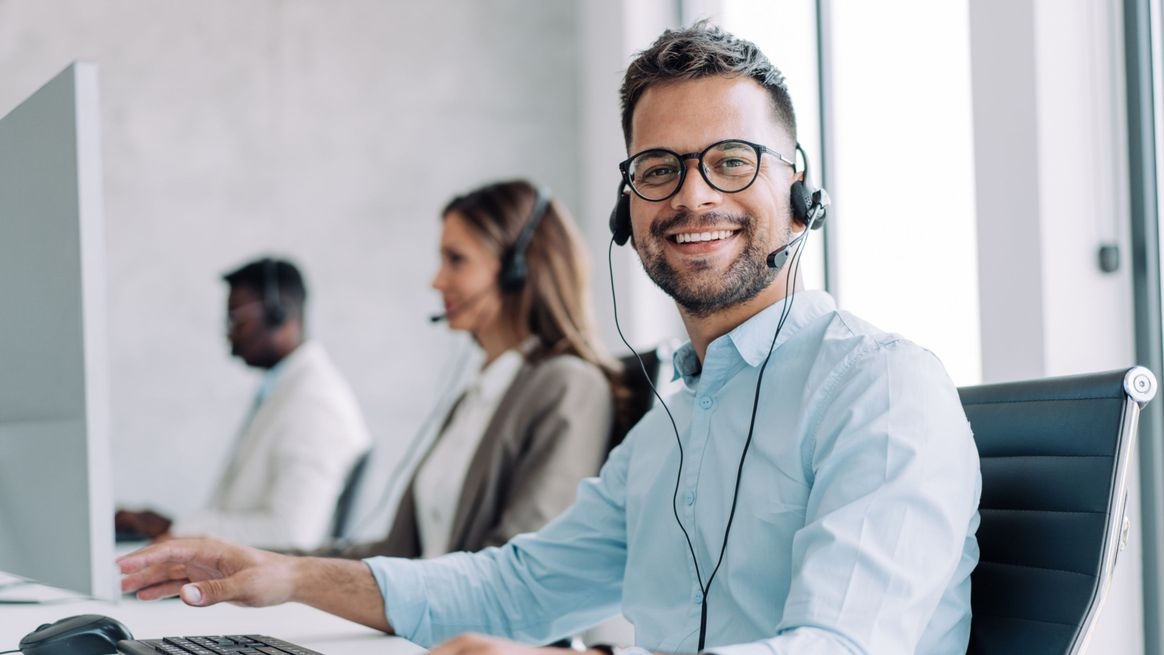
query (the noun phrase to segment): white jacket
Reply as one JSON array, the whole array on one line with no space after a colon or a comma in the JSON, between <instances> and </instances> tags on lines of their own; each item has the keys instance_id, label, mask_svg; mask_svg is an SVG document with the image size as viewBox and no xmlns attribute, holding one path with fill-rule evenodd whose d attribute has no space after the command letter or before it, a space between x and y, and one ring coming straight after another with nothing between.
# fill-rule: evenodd
<instances>
[{"instance_id":1,"label":"white jacket","mask_svg":"<svg viewBox=\"0 0 1164 655\"><path fill-rule=\"evenodd\" d=\"M237 450L206 508L176 520L170 529L175 536L214 536L249 545L278 549L316 549L328 540L336 504L352 465L370 447L371 438L353 392L320 345L310 342L302 344L281 363L283 369L266 399L259 405L239 439Z\"/></svg>"}]
</instances>

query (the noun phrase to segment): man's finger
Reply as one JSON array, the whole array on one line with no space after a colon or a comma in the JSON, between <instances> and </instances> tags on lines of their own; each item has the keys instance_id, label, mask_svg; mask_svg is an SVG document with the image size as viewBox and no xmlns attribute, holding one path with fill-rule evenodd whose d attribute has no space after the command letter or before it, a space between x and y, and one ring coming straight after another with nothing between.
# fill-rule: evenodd
<instances>
[{"instance_id":1,"label":"man's finger","mask_svg":"<svg viewBox=\"0 0 1164 655\"><path fill-rule=\"evenodd\" d=\"M194 606L202 606L211 605L219 601L214 599L213 592L208 594L204 589L208 589L213 586L214 581L205 581L200 583L192 583L182 586L180 596L183 601L189 605Z\"/></svg>"},{"instance_id":2,"label":"man's finger","mask_svg":"<svg viewBox=\"0 0 1164 655\"><path fill-rule=\"evenodd\" d=\"M125 574L133 573L160 564L173 561L186 562L193 556L188 550L181 547L181 541L175 540L160 544L153 544L118 558L116 562L121 572Z\"/></svg>"},{"instance_id":3,"label":"man's finger","mask_svg":"<svg viewBox=\"0 0 1164 655\"><path fill-rule=\"evenodd\" d=\"M173 597L178 595L180 590L185 583L181 581L172 581L164 583L153 585L137 590L136 597L140 600L147 601Z\"/></svg>"},{"instance_id":4,"label":"man's finger","mask_svg":"<svg viewBox=\"0 0 1164 655\"><path fill-rule=\"evenodd\" d=\"M245 585L241 585L235 576L223 578L205 580L188 584L182 587L181 599L189 605L198 606L207 606L222 602L234 602L245 605L253 605L245 594Z\"/></svg>"},{"instance_id":5,"label":"man's finger","mask_svg":"<svg viewBox=\"0 0 1164 655\"><path fill-rule=\"evenodd\" d=\"M188 582L188 575L186 565L181 563L164 563L160 565L151 566L123 576L121 580L121 588L123 592L131 592L160 584L176 581Z\"/></svg>"}]
</instances>

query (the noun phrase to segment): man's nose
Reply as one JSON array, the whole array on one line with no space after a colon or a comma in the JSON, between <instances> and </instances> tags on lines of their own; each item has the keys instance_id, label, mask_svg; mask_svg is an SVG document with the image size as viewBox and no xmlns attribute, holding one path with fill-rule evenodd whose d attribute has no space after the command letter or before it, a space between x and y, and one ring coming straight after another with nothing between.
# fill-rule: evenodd
<instances>
[{"instance_id":1,"label":"man's nose","mask_svg":"<svg viewBox=\"0 0 1164 655\"><path fill-rule=\"evenodd\" d=\"M721 192L710 185L704 177L701 158L697 153L683 156L686 172L679 188L671 199L671 205L673 209L698 209L713 205L721 199Z\"/></svg>"}]
</instances>

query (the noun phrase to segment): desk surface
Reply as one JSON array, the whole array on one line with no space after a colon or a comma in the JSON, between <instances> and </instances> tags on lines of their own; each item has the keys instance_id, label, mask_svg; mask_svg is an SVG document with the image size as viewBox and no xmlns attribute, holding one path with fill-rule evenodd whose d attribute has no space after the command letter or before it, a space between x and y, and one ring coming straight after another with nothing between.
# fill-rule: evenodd
<instances>
[{"instance_id":1,"label":"desk surface","mask_svg":"<svg viewBox=\"0 0 1164 655\"><path fill-rule=\"evenodd\" d=\"M247 608L224 604L205 608L188 607L176 599L148 602L128 598L118 603L89 600L59 600L33 605L0 605L0 650L16 649L20 638L41 624L80 614L102 614L118 619L139 639L179 636L216 634L264 634L286 640L329 655L418 655L425 651L415 644L299 604L290 604L269 608Z\"/></svg>"}]
</instances>

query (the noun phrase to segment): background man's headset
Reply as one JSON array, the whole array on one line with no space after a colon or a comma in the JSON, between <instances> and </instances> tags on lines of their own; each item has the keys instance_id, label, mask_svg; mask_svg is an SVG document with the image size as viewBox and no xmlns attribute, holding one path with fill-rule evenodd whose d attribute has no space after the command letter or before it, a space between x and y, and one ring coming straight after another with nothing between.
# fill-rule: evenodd
<instances>
[{"instance_id":1,"label":"background man's headset","mask_svg":"<svg viewBox=\"0 0 1164 655\"><path fill-rule=\"evenodd\" d=\"M278 280L278 264L273 258L266 258L262 260L263 274L263 298L264 320L267 326L274 328L283 324L287 318L287 312L281 301Z\"/></svg>"},{"instance_id":2,"label":"background man's headset","mask_svg":"<svg viewBox=\"0 0 1164 655\"><path fill-rule=\"evenodd\" d=\"M552 196L548 188L540 186L535 188L536 195L531 212L522 229L511 246L504 251L500 258L501 264L497 281L498 288L504 293L515 293L523 289L528 277L528 268L526 253L536 230L549 208ZM449 311L429 316L430 322L435 323L448 319L451 314L470 306L492 290L492 284L472 294Z\"/></svg>"},{"instance_id":3,"label":"background man's headset","mask_svg":"<svg viewBox=\"0 0 1164 655\"><path fill-rule=\"evenodd\" d=\"M802 176L790 186L790 207L793 220L804 227L801 233L768 255L766 264L777 272L793 257L792 271L785 279L785 302L766 357L759 370L747 436L737 470L732 502L719 556L715 566L704 583L690 535L680 519L676 505L682 477L683 459L683 444L674 418L654 385L654 375L648 372L641 356L628 342L619 326L613 267L611 260L613 245L624 245L632 235L628 181L625 177L620 182L617 201L608 221L613 236L608 251L608 267L610 271L613 312L617 331L622 342L638 359L642 372L655 397L671 421L679 451L679 464L672 501L673 515L686 540L702 594L700 625L697 652L702 652L705 646L709 593L712 582L722 563L735 514L744 464L753 436L763 377L779 334L791 310L795 295L793 291L803 247L794 250L793 246L805 238L809 231L822 227L831 200L824 189L814 189L808 180L808 158L798 142L795 147L803 162Z\"/></svg>"}]
</instances>

